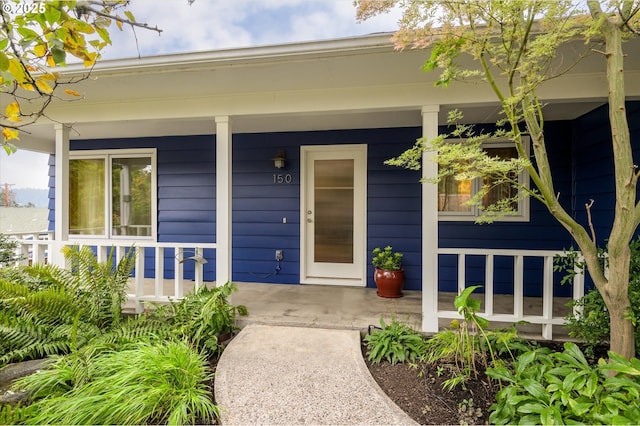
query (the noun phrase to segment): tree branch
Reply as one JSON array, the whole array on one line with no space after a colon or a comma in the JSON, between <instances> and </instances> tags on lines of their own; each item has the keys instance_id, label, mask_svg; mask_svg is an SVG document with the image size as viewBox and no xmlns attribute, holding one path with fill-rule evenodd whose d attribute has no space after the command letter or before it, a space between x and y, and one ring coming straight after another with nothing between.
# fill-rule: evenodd
<instances>
[{"instance_id":1,"label":"tree branch","mask_svg":"<svg viewBox=\"0 0 640 426\"><path fill-rule=\"evenodd\" d=\"M590 203L585 203L585 206L587 214L588 224L591 234L593 243L596 244L597 240L596 241L596 236L593 224L592 222L591 209L594 203L594 199L590 199Z\"/></svg>"}]
</instances>

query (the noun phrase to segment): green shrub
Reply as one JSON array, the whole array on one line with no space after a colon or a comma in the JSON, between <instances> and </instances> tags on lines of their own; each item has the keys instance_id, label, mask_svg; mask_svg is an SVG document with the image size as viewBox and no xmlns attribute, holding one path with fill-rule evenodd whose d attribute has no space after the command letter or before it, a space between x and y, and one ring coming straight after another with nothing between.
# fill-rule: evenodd
<instances>
[{"instance_id":1,"label":"green shrub","mask_svg":"<svg viewBox=\"0 0 640 426\"><path fill-rule=\"evenodd\" d=\"M573 343L565 343L563 352L552 353L548 348L541 348L519 355L511 368L504 365L487 369L487 375L508 384L496 394L496 403L492 405L489 421L493 424L636 424L640 416L640 361L633 359L629 361L613 353L609 353L610 364L601 359L596 367L589 365L580 349ZM611 375L610 371L620 372L616 376Z\"/></svg>"},{"instance_id":2,"label":"green shrub","mask_svg":"<svg viewBox=\"0 0 640 426\"><path fill-rule=\"evenodd\" d=\"M585 353L593 358L595 346L608 343L610 335L610 323L609 314L603 299L598 290L594 288L587 292L582 298L571 302L567 305L573 310L564 318L571 337L581 340L586 344ZM636 353L640 353L640 321L636 321L640 318L640 236L630 243L631 254L629 284L629 296L631 309L628 313L635 325L635 335ZM554 270L565 272L562 282L566 283L571 281L576 274L576 270L585 272L586 268L585 263L578 260L578 254L575 250L571 249L562 256L555 259ZM607 267L607 250L599 249L600 262Z\"/></svg>"},{"instance_id":3,"label":"green shrub","mask_svg":"<svg viewBox=\"0 0 640 426\"><path fill-rule=\"evenodd\" d=\"M207 383L211 381L212 375L205 356L195 351L185 341L150 343L139 343L117 352L103 352L91 357L59 357L52 369L45 370L19 380L16 384L17 388L30 391L38 399L32 406L37 414L28 419L26 423L41 424L187 424L211 423L218 414L218 409L211 400L211 389Z\"/></svg>"},{"instance_id":4,"label":"green shrub","mask_svg":"<svg viewBox=\"0 0 640 426\"><path fill-rule=\"evenodd\" d=\"M392 364L408 362L412 362L419 358L423 357L425 353L425 342L424 337L420 332L416 331L409 326L392 317L388 325L382 317L380 321L381 329L376 330L365 336L364 341L367 347L368 355L368 359L374 363L379 363L384 359Z\"/></svg>"},{"instance_id":5,"label":"green shrub","mask_svg":"<svg viewBox=\"0 0 640 426\"><path fill-rule=\"evenodd\" d=\"M228 298L237 289L237 285L229 282L224 285L211 288L202 287L197 291L187 294L183 299L176 301L171 301L169 305L158 305L156 309L148 315L151 319L172 325L175 333L187 339L196 348L207 351L211 354L219 350L218 341L218 336L236 331L237 327L235 321L237 315L247 315L247 308L242 305L235 306L229 303Z\"/></svg>"},{"instance_id":6,"label":"green shrub","mask_svg":"<svg viewBox=\"0 0 640 426\"><path fill-rule=\"evenodd\" d=\"M529 349L529 347L523 340L518 338L515 329L491 331L487 330L489 323L486 319L477 315L481 305L479 300L471 298L471 294L481 286L466 287L454 300L454 305L463 320L452 320L452 329L440 331L426 341L426 362L433 364L441 362L451 363L454 369L454 377L447 380L443 384L445 388L451 389L471 378L478 378L479 371L502 362L498 355L507 354L512 360L516 353Z\"/></svg>"},{"instance_id":7,"label":"green shrub","mask_svg":"<svg viewBox=\"0 0 640 426\"><path fill-rule=\"evenodd\" d=\"M10 266L16 262L22 258L17 251L19 245L17 241L1 233L0 234L0 267L5 267Z\"/></svg>"}]
</instances>

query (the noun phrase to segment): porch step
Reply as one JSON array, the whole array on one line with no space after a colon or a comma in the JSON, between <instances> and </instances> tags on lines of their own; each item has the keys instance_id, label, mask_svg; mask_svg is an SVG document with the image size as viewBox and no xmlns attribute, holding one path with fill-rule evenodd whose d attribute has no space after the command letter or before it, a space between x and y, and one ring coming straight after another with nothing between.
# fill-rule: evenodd
<instances>
[{"instance_id":1,"label":"porch step","mask_svg":"<svg viewBox=\"0 0 640 426\"><path fill-rule=\"evenodd\" d=\"M216 370L215 387L216 402L221 408L221 420L223 425L276 424L359 424L363 425L396 424L416 424L384 394L371 376L362 357L359 331L313 328L257 325L247 325L231 342L223 353Z\"/></svg>"}]
</instances>

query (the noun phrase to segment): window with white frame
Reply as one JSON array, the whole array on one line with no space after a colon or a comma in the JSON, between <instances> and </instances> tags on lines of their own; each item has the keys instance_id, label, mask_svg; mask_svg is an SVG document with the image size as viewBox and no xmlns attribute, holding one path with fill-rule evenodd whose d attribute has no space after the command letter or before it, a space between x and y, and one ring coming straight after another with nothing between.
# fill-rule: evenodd
<instances>
[{"instance_id":1,"label":"window with white frame","mask_svg":"<svg viewBox=\"0 0 640 426\"><path fill-rule=\"evenodd\" d=\"M440 220L475 220L481 213L481 208L466 203L486 184L492 188L483 198L482 206L489 206L504 198L517 199L520 201L511 201L511 206L515 213L506 215L498 220L503 221L529 221L529 197L518 197L518 191L524 190L505 182L492 182L491 178L468 180L456 180L454 176L446 176L438 182L438 210ZM514 143L508 140L487 142L482 144L482 149L491 157L497 157L502 159L517 158L518 153ZM524 170L517 177L519 187L529 188L529 174ZM529 151L529 138L525 136L523 140L527 154Z\"/></svg>"},{"instance_id":2,"label":"window with white frame","mask_svg":"<svg viewBox=\"0 0 640 426\"><path fill-rule=\"evenodd\" d=\"M69 234L75 236L139 238L155 238L156 208L156 149L124 149L101 151L75 151L70 153L69 168Z\"/></svg>"}]
</instances>

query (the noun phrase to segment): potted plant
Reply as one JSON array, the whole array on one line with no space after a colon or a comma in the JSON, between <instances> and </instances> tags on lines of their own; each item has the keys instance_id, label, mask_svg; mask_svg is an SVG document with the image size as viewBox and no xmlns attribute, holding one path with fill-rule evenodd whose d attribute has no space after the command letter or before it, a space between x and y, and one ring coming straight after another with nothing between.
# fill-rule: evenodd
<instances>
[{"instance_id":1,"label":"potted plant","mask_svg":"<svg viewBox=\"0 0 640 426\"><path fill-rule=\"evenodd\" d=\"M388 298L397 298L402 296L402 288L404 281L404 271L401 266L403 254L398 252L394 252L390 245L382 249L378 247L373 250L372 263L375 269L374 274L374 280L376 284L378 296Z\"/></svg>"}]
</instances>

